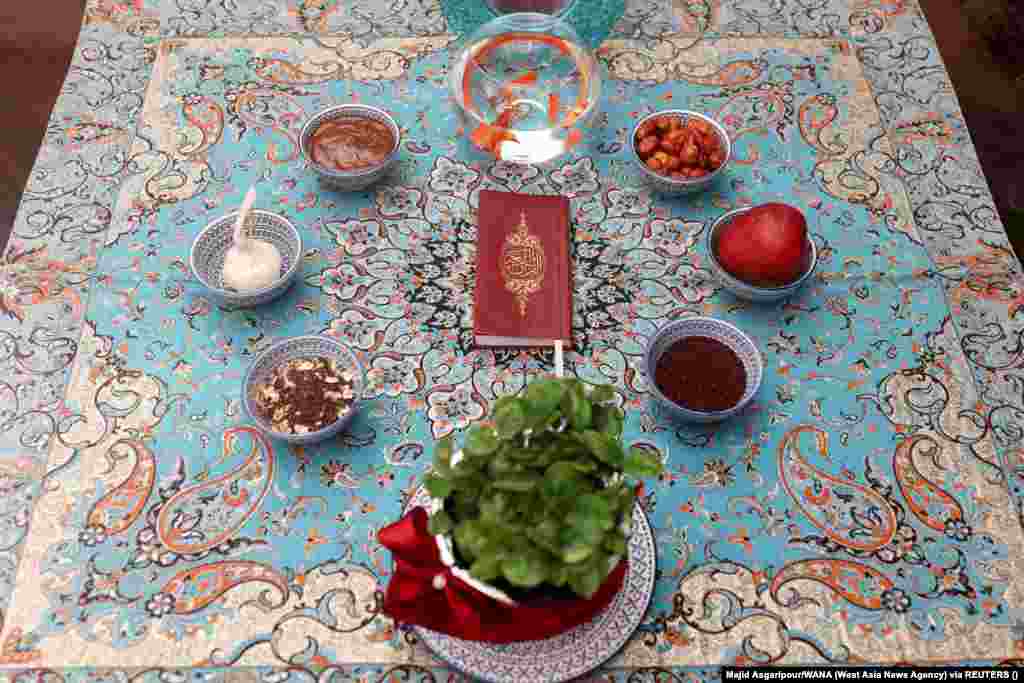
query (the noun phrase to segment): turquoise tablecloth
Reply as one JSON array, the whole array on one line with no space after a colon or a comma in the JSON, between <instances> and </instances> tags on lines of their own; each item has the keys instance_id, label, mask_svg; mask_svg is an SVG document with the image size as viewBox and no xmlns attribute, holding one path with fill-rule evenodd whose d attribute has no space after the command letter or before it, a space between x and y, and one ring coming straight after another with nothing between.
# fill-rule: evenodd
<instances>
[{"instance_id":1,"label":"turquoise tablecloth","mask_svg":"<svg viewBox=\"0 0 1024 683\"><path fill-rule=\"evenodd\" d=\"M544 168L521 168L472 156L443 98L450 37L438 5L425 0L348 5L330 0L89 0L83 30L0 269L0 663L57 678L454 680L412 635L378 613L391 562L374 533L396 517L429 463L433 440L479 419L493 399L552 367L547 355L474 351L470 326L476 198L481 188L564 194L572 198L576 346L566 368L587 380L613 382L629 415L625 438L659 450L669 473L646 486L645 505L658 536L659 580L647 619L622 654L592 680L648 681L710 676L719 663L1015 661L1024 644L1021 495L1024 460L1024 282L998 219L928 26L913 0L632 0L599 54L607 78L602 113L576 154ZM349 435L314 449L269 446L252 433L238 403L240 375L254 354L281 336L328 333L356 347L370 373L372 392ZM640 357L646 337L669 318L706 313L734 321L757 338L766 356L767 380L752 410L717 430L673 425L647 403ZM188 243L207 222L234 207L256 181L262 206L284 213L302 228L307 245L302 282L274 306L246 312L216 309L187 273ZM793 202L807 213L822 259L816 279L795 298L771 308L745 306L719 289L707 271L703 232L725 209L772 199ZM671 106L711 111L731 130L738 159L720 187L698 198L670 201L647 192L623 150L633 120L650 109ZM406 141L395 177L367 193L340 195L321 189L297 159L296 134L305 117L322 106L351 99L383 106L400 118Z\"/></svg>"}]
</instances>

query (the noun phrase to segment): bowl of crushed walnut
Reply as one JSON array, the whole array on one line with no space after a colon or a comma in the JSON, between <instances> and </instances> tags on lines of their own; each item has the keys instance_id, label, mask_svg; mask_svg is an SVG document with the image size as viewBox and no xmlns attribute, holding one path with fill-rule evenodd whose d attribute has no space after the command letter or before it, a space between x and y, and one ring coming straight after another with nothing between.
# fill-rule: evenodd
<instances>
[{"instance_id":1,"label":"bowl of crushed walnut","mask_svg":"<svg viewBox=\"0 0 1024 683\"><path fill-rule=\"evenodd\" d=\"M259 354L246 373L243 383L243 403L246 411L263 431L274 437L299 446L324 441L344 431L353 419L365 386L365 374L352 349L325 336L311 335L286 339L276 343Z\"/></svg>"}]
</instances>

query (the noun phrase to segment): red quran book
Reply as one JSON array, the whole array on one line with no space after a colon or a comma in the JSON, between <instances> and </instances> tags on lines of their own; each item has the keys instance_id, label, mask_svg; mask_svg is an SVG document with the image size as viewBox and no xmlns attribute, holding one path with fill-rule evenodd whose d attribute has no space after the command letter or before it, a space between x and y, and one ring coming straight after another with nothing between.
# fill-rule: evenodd
<instances>
[{"instance_id":1,"label":"red quran book","mask_svg":"<svg viewBox=\"0 0 1024 683\"><path fill-rule=\"evenodd\" d=\"M479 198L476 277L474 300L474 333L478 346L501 346L550 347L559 339L567 349L572 343L571 329L572 307L569 250L569 201L565 197L528 195L482 190Z\"/></svg>"}]
</instances>

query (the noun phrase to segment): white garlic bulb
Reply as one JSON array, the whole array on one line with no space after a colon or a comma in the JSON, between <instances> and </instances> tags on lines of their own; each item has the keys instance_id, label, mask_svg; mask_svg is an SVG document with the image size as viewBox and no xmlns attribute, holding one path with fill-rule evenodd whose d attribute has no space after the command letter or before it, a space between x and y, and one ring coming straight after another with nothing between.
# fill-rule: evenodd
<instances>
[{"instance_id":1,"label":"white garlic bulb","mask_svg":"<svg viewBox=\"0 0 1024 683\"><path fill-rule=\"evenodd\" d=\"M233 243L226 253L222 273L222 280L226 286L240 292L254 291L268 287L279 279L282 260L279 250L271 243L249 237L246 233L245 227L255 196L255 188L250 188L239 212L235 227Z\"/></svg>"}]
</instances>

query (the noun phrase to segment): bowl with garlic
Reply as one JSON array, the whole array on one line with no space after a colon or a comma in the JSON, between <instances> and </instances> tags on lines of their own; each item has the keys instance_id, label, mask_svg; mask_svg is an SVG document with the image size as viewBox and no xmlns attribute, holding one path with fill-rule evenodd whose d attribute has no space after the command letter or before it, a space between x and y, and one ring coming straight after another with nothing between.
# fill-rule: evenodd
<instances>
[{"instance_id":1,"label":"bowl with garlic","mask_svg":"<svg viewBox=\"0 0 1024 683\"><path fill-rule=\"evenodd\" d=\"M365 387L365 375L361 364L351 349L330 337L319 335L306 335L282 340L263 351L254 360L243 380L243 403L245 410L262 430L272 437L296 445L307 445L327 440L347 429L354 416Z\"/></svg>"},{"instance_id":2,"label":"bowl with garlic","mask_svg":"<svg viewBox=\"0 0 1024 683\"><path fill-rule=\"evenodd\" d=\"M218 218L203 229L194 240L190 253L190 267L195 278L206 288L211 299L220 304L236 307L252 307L270 302L284 294L296 279L300 271L302 242L298 229L287 218L272 212L254 209L249 212L244 205L242 210Z\"/></svg>"}]
</instances>

